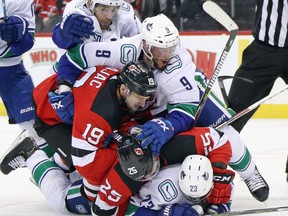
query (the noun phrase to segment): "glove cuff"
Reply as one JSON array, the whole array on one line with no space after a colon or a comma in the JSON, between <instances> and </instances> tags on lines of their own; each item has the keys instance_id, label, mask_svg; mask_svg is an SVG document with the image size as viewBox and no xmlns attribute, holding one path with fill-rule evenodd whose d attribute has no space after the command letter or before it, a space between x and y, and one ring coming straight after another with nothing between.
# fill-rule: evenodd
<instances>
[{"instance_id":1,"label":"glove cuff","mask_svg":"<svg viewBox=\"0 0 288 216\"><path fill-rule=\"evenodd\" d=\"M65 22L71 14L70 12L68 15L67 13L67 15L63 17L62 22L60 24L60 29L63 30L64 28Z\"/></svg>"},{"instance_id":2,"label":"glove cuff","mask_svg":"<svg viewBox=\"0 0 288 216\"><path fill-rule=\"evenodd\" d=\"M72 92L72 90L69 86L65 85L60 85L58 91L59 95L60 94L63 92Z\"/></svg>"},{"instance_id":3,"label":"glove cuff","mask_svg":"<svg viewBox=\"0 0 288 216\"><path fill-rule=\"evenodd\" d=\"M230 184L233 180L235 176L235 173L231 170L224 169L226 170L224 170L219 168L213 167L213 178L214 182L218 182L224 184Z\"/></svg>"},{"instance_id":4,"label":"glove cuff","mask_svg":"<svg viewBox=\"0 0 288 216\"><path fill-rule=\"evenodd\" d=\"M69 80L65 79L61 79L57 81L57 84L60 88L61 85L65 85L70 88L74 87L73 86L73 85Z\"/></svg>"},{"instance_id":5,"label":"glove cuff","mask_svg":"<svg viewBox=\"0 0 288 216\"><path fill-rule=\"evenodd\" d=\"M13 16L18 18L22 21L23 25L23 29L22 34L23 35L26 33L28 25L29 25L27 20L20 16L16 15Z\"/></svg>"}]
</instances>

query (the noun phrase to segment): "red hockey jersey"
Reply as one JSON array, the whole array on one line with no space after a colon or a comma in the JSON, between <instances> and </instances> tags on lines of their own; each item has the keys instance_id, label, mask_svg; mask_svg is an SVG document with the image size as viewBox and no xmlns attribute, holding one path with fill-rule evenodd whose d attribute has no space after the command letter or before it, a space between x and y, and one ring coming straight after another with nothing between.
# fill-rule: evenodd
<instances>
[{"instance_id":1,"label":"red hockey jersey","mask_svg":"<svg viewBox=\"0 0 288 216\"><path fill-rule=\"evenodd\" d=\"M187 131L181 133L174 137L166 144L161 148L161 156L163 160L166 165L170 165L178 163L182 163L186 156L192 154L196 154L203 155L209 158L212 164L219 162L223 164L227 165L232 155L232 151L230 143L226 135L225 134L210 127L195 127Z\"/></svg>"}]
</instances>

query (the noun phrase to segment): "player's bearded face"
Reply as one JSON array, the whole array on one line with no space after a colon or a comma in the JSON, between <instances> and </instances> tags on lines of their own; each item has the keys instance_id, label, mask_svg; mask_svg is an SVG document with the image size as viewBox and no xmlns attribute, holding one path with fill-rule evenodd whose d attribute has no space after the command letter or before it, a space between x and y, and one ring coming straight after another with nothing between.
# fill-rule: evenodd
<instances>
[{"instance_id":1,"label":"player's bearded face","mask_svg":"<svg viewBox=\"0 0 288 216\"><path fill-rule=\"evenodd\" d=\"M102 30L108 30L114 16L118 13L119 9L119 7L112 6L108 6L99 4L96 4L94 11L94 13L99 23Z\"/></svg>"},{"instance_id":2,"label":"player's bearded face","mask_svg":"<svg viewBox=\"0 0 288 216\"><path fill-rule=\"evenodd\" d=\"M133 113L144 108L150 97L145 96L141 96L135 93L136 92L132 92L128 94L127 94L125 98L125 101L127 106L129 110Z\"/></svg>"},{"instance_id":3,"label":"player's bearded face","mask_svg":"<svg viewBox=\"0 0 288 216\"><path fill-rule=\"evenodd\" d=\"M162 48L152 47L151 51L153 58L154 66L155 68L160 70L164 70L173 54L175 52L176 46L168 48Z\"/></svg>"}]
</instances>

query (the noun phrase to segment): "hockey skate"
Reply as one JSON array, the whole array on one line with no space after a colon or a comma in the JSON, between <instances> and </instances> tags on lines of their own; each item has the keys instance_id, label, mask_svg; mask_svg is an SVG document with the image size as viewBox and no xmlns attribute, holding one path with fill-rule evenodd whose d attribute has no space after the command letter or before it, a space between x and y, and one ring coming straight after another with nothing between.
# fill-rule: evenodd
<instances>
[{"instance_id":1,"label":"hockey skate","mask_svg":"<svg viewBox=\"0 0 288 216\"><path fill-rule=\"evenodd\" d=\"M252 174L246 179L244 179L244 181L253 197L259 201L262 202L268 199L269 193L269 187L267 183L261 175L258 170L256 166Z\"/></svg>"},{"instance_id":2,"label":"hockey skate","mask_svg":"<svg viewBox=\"0 0 288 216\"><path fill-rule=\"evenodd\" d=\"M6 175L10 173L12 171L16 169L21 167L25 167L25 161L37 150L37 146L35 140L31 137L28 134L26 130L24 130L15 140L7 151L2 157L0 161L0 169L2 173Z\"/></svg>"}]
</instances>

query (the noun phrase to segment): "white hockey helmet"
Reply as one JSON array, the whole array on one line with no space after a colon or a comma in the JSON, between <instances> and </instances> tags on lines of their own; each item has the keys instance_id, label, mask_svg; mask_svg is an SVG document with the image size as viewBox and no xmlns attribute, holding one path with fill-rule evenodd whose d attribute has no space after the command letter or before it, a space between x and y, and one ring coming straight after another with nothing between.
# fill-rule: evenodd
<instances>
[{"instance_id":1,"label":"white hockey helmet","mask_svg":"<svg viewBox=\"0 0 288 216\"><path fill-rule=\"evenodd\" d=\"M179 41L179 34L178 30L171 20L166 16L163 14L159 14L159 15L151 17L146 18L142 23L141 32L142 37L146 42L146 46L148 46L148 51L150 52L152 46L160 48L168 48L173 47L177 45Z\"/></svg>"},{"instance_id":2,"label":"white hockey helmet","mask_svg":"<svg viewBox=\"0 0 288 216\"><path fill-rule=\"evenodd\" d=\"M213 173L212 166L210 161L207 157L200 155L189 155L183 160L179 174L179 185L182 192L185 197L193 202L200 202L204 199L208 197L213 187Z\"/></svg>"},{"instance_id":3,"label":"white hockey helmet","mask_svg":"<svg viewBox=\"0 0 288 216\"><path fill-rule=\"evenodd\" d=\"M123 2L123 0L90 0L90 9L89 7L90 11L92 11L93 13L96 4L98 3L103 5L112 6L120 6L118 7L122 6Z\"/></svg>"}]
</instances>

